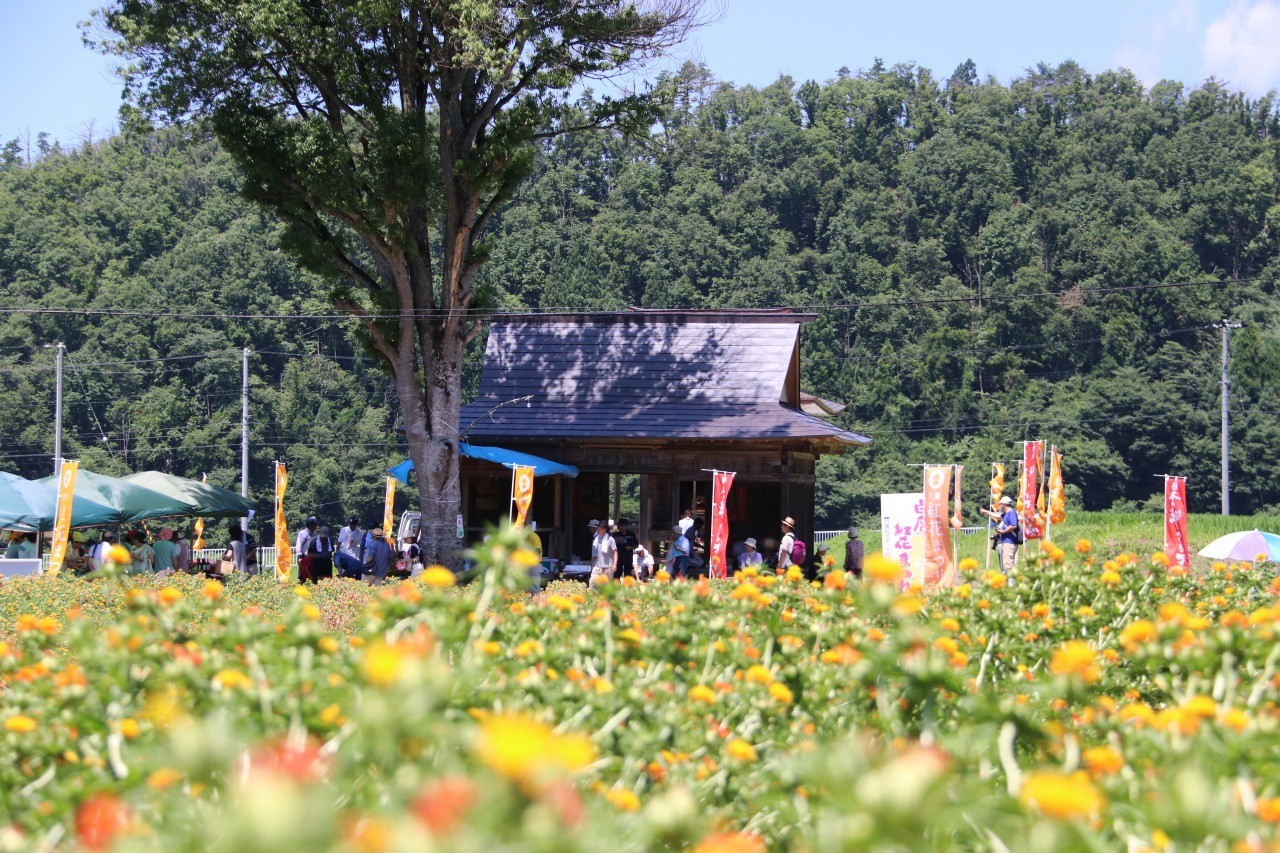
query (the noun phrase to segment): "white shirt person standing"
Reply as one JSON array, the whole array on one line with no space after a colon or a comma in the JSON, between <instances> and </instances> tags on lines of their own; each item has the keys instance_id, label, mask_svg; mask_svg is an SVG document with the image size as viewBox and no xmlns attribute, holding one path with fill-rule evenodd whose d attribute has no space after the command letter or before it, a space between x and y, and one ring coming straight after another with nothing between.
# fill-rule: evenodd
<instances>
[{"instance_id":1,"label":"white shirt person standing","mask_svg":"<svg viewBox=\"0 0 1280 853\"><path fill-rule=\"evenodd\" d=\"M609 532L607 522L596 521L596 533L592 542L593 557L593 566L588 584L593 587L598 583L600 577L604 576L606 580L611 580L616 573L618 556L618 549L615 541Z\"/></svg>"},{"instance_id":2,"label":"white shirt person standing","mask_svg":"<svg viewBox=\"0 0 1280 853\"><path fill-rule=\"evenodd\" d=\"M779 569L785 569L792 565L792 552L795 541L794 529L795 523L792 517L788 516L782 520L781 525L782 540L779 547L776 566Z\"/></svg>"}]
</instances>

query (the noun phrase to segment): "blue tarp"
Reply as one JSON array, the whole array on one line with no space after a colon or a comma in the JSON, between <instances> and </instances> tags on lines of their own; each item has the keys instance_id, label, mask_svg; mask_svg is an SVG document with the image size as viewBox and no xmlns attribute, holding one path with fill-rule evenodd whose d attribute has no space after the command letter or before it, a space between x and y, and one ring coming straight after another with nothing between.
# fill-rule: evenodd
<instances>
[{"instance_id":1,"label":"blue tarp","mask_svg":"<svg viewBox=\"0 0 1280 853\"><path fill-rule=\"evenodd\" d=\"M462 454L467 457L485 460L511 468L518 466L534 467L535 476L560 475L573 478L580 472L576 467L559 463L532 455L500 448L476 446L463 442L460 446ZM409 471L414 470L414 462L410 459L386 470L394 477L407 484Z\"/></svg>"}]
</instances>

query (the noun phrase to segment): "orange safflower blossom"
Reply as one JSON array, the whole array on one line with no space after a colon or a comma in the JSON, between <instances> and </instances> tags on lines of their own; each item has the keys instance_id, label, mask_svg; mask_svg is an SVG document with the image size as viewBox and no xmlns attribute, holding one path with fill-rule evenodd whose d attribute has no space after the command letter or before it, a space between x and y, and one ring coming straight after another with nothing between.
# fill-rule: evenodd
<instances>
[{"instance_id":1,"label":"orange safflower blossom","mask_svg":"<svg viewBox=\"0 0 1280 853\"><path fill-rule=\"evenodd\" d=\"M1102 674L1097 664L1097 655L1093 648L1083 641L1073 640L1058 647L1054 652L1049 665L1049 671L1057 675L1070 676L1079 676L1086 684L1096 682Z\"/></svg>"}]
</instances>

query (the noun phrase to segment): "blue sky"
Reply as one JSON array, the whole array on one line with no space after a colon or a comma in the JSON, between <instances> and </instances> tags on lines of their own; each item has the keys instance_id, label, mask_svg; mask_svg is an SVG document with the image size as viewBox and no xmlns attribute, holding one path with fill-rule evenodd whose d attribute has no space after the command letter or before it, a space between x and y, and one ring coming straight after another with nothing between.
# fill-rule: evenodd
<instances>
[{"instance_id":1,"label":"blue sky","mask_svg":"<svg viewBox=\"0 0 1280 853\"><path fill-rule=\"evenodd\" d=\"M704 60L719 79L764 86L785 72L797 80L830 78L841 65L854 70L870 66L878 55L888 64L914 61L944 79L960 62L972 57L981 75L991 74L1006 82L1036 63L1073 59L1092 72L1123 66L1131 69L1148 85L1166 77L1194 84L1213 74L1256 97L1280 85L1280 0L1070 0L1053 3L1002 0L964 4L945 0L874 0L720 0L718 18L699 32L666 66L688 59ZM0 0L0 141L42 130L68 144L85 137L92 122L96 137L115 127L121 86L111 75L111 62L82 46L77 26L97 4L91 0Z\"/></svg>"}]
</instances>

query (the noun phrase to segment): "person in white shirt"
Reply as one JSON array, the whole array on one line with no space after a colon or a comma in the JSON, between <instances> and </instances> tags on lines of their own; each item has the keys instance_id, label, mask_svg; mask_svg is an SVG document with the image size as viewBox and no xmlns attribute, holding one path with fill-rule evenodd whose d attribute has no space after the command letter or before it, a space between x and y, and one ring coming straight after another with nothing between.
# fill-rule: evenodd
<instances>
[{"instance_id":1,"label":"person in white shirt","mask_svg":"<svg viewBox=\"0 0 1280 853\"><path fill-rule=\"evenodd\" d=\"M606 580L610 580L614 577L617 567L618 551L616 543L609 532L607 523L597 522L596 533L592 543L593 553L593 566L589 581L589 585L593 587L597 585L600 577L604 576Z\"/></svg>"},{"instance_id":2,"label":"person in white shirt","mask_svg":"<svg viewBox=\"0 0 1280 853\"><path fill-rule=\"evenodd\" d=\"M311 542L318 534L318 519L314 516L309 516L306 520L304 528L297 534L294 553L299 567L299 580L311 577L310 567L311 557L309 553Z\"/></svg>"},{"instance_id":3,"label":"person in white shirt","mask_svg":"<svg viewBox=\"0 0 1280 853\"><path fill-rule=\"evenodd\" d=\"M38 553L38 549L34 538L34 534L25 534L18 543L17 554L17 559L35 559Z\"/></svg>"},{"instance_id":4,"label":"person in white shirt","mask_svg":"<svg viewBox=\"0 0 1280 853\"><path fill-rule=\"evenodd\" d=\"M792 565L791 553L795 542L794 529L795 522L793 518L789 516L782 520L781 525L782 540L779 547L776 568L784 570Z\"/></svg>"},{"instance_id":5,"label":"person in white shirt","mask_svg":"<svg viewBox=\"0 0 1280 853\"><path fill-rule=\"evenodd\" d=\"M94 571L102 571L106 566L108 554L114 543L114 532L107 530L102 533L102 538L99 544L95 546L91 553L92 567Z\"/></svg>"},{"instance_id":6,"label":"person in white shirt","mask_svg":"<svg viewBox=\"0 0 1280 853\"><path fill-rule=\"evenodd\" d=\"M654 571L654 558L643 545L637 545L634 550L633 555L633 569L636 580L646 582L652 579Z\"/></svg>"},{"instance_id":7,"label":"person in white shirt","mask_svg":"<svg viewBox=\"0 0 1280 853\"><path fill-rule=\"evenodd\" d=\"M358 517L351 516L346 527L341 528L338 538L338 550L359 560L362 541L362 532L359 527Z\"/></svg>"}]
</instances>

